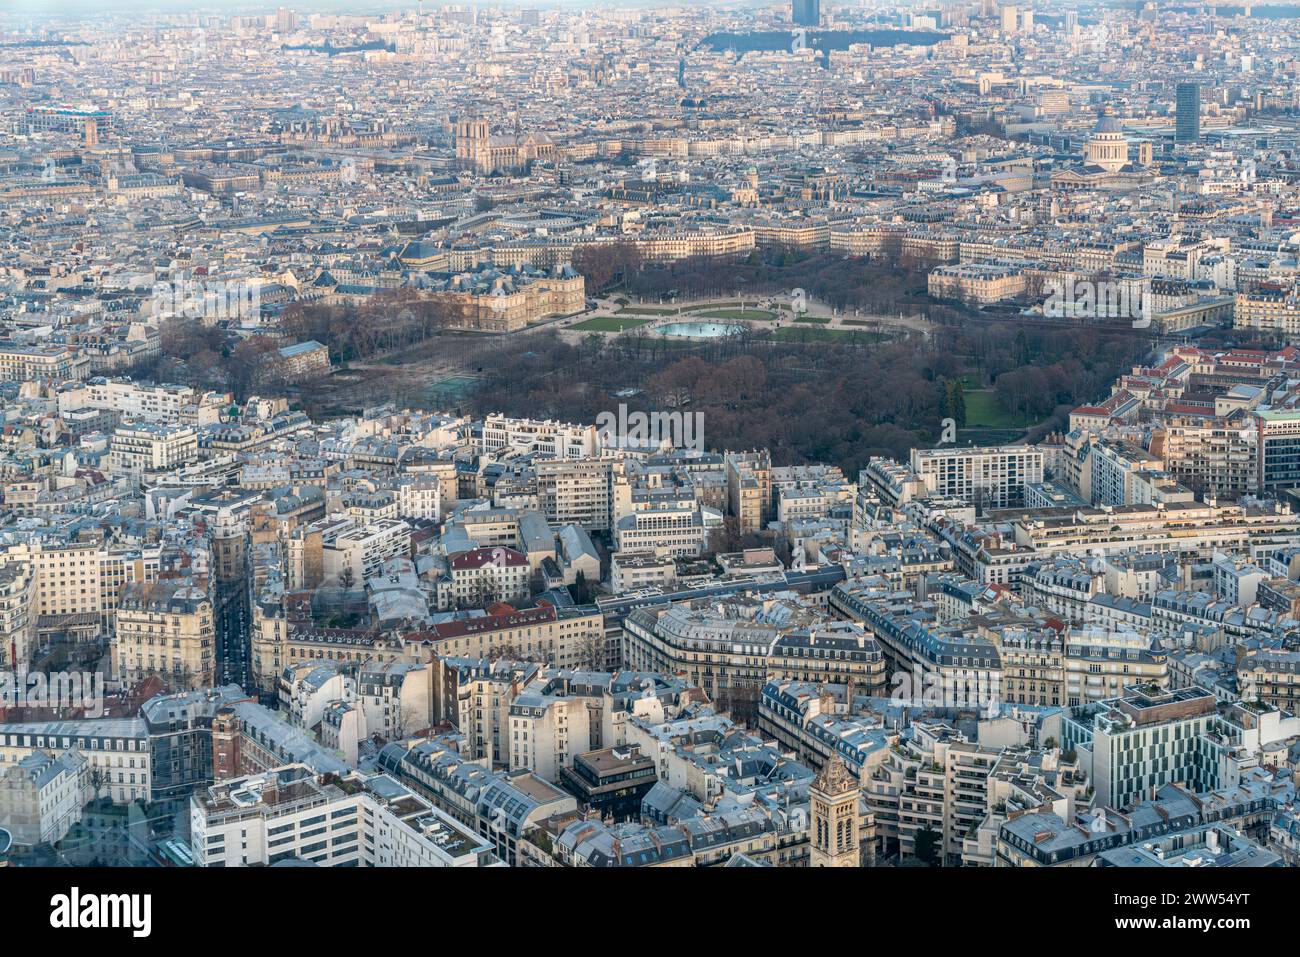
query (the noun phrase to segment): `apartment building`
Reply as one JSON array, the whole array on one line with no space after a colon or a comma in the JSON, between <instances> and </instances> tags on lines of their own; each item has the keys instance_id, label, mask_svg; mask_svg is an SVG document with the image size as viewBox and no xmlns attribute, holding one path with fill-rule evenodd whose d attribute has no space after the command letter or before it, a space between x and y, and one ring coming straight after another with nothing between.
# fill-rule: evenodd
<instances>
[{"instance_id":1,"label":"apartment building","mask_svg":"<svg viewBox=\"0 0 1300 957\"><path fill-rule=\"evenodd\" d=\"M89 408L114 411L126 419L153 422L170 422L200 425L216 423L220 412L227 407L228 397L214 392L202 392L187 386L171 384L149 385L119 378L96 378L59 392L58 399L60 413Z\"/></svg>"},{"instance_id":2,"label":"apartment building","mask_svg":"<svg viewBox=\"0 0 1300 957\"><path fill-rule=\"evenodd\" d=\"M1252 423L1217 417L1211 418L1176 416L1165 420L1160 438L1164 467L1174 479L1196 492L1213 497L1236 497L1257 491L1259 478L1258 459L1258 429L1251 427Z\"/></svg>"},{"instance_id":3,"label":"apartment building","mask_svg":"<svg viewBox=\"0 0 1300 957\"><path fill-rule=\"evenodd\" d=\"M923 830L933 831L938 837L935 849L939 863L951 863L960 859L965 837L983 821L988 809L988 780L1001 754L1001 748L992 748L968 741L961 733L941 722L916 721L912 727L913 734L890 751L863 782L863 795L875 818L881 852L887 855L896 853L905 858L917 855L917 834Z\"/></svg>"},{"instance_id":4,"label":"apartment building","mask_svg":"<svg viewBox=\"0 0 1300 957\"><path fill-rule=\"evenodd\" d=\"M1289 340L1300 336L1300 294L1294 285L1286 286L1273 283L1259 283L1250 288L1238 290L1234 300L1233 327L1239 329L1250 329L1274 334Z\"/></svg>"},{"instance_id":5,"label":"apartment building","mask_svg":"<svg viewBox=\"0 0 1300 957\"><path fill-rule=\"evenodd\" d=\"M31 611L35 614L38 637L42 618L70 630L86 633L91 637L112 634L122 586L130 582L147 583L157 580L161 567L161 549L157 547L136 549L113 545L100 540L66 541L33 539L24 543L12 545L3 556L6 564L25 563L34 570L35 594Z\"/></svg>"},{"instance_id":6,"label":"apartment building","mask_svg":"<svg viewBox=\"0 0 1300 957\"><path fill-rule=\"evenodd\" d=\"M1157 472L1163 470L1163 463L1161 459L1130 443L1098 439L1092 445L1089 458L1091 469L1091 495L1093 504L1120 505L1131 505L1141 500L1136 479L1142 472Z\"/></svg>"},{"instance_id":7,"label":"apartment building","mask_svg":"<svg viewBox=\"0 0 1300 957\"><path fill-rule=\"evenodd\" d=\"M397 499L397 517L410 521L438 521L442 519L442 483L437 477L429 475L415 475L399 477L394 483Z\"/></svg>"},{"instance_id":8,"label":"apartment building","mask_svg":"<svg viewBox=\"0 0 1300 957\"><path fill-rule=\"evenodd\" d=\"M570 767L575 756L592 749L600 743L599 699L581 695L569 695L564 682L550 682L539 678L516 696L509 706L509 769L514 770L527 770L550 782L559 784L562 769Z\"/></svg>"},{"instance_id":9,"label":"apartment building","mask_svg":"<svg viewBox=\"0 0 1300 957\"><path fill-rule=\"evenodd\" d=\"M1065 681L1063 705L1070 706L1082 705L1120 697L1127 687L1138 685L1164 686L1168 680L1168 654L1151 635L1135 631L1114 630L1090 625L1069 628L1065 640Z\"/></svg>"},{"instance_id":10,"label":"apartment building","mask_svg":"<svg viewBox=\"0 0 1300 957\"><path fill-rule=\"evenodd\" d=\"M699 257L727 257L747 254L755 248L756 239L754 230L750 227L737 226L714 229L694 229L668 230L641 233L635 240L637 248L643 259L651 261L671 261Z\"/></svg>"},{"instance_id":11,"label":"apartment building","mask_svg":"<svg viewBox=\"0 0 1300 957\"><path fill-rule=\"evenodd\" d=\"M475 867L495 864L491 845L388 775L363 776L354 772L344 777L318 774L305 765L297 764L217 783L190 798L190 847L196 867L268 866L290 861L304 861L323 866L402 867Z\"/></svg>"},{"instance_id":12,"label":"apartment building","mask_svg":"<svg viewBox=\"0 0 1300 957\"><path fill-rule=\"evenodd\" d=\"M907 228L904 224L884 223L865 223L861 224L837 224L829 226L827 237L830 250L842 255L863 258L898 252Z\"/></svg>"},{"instance_id":13,"label":"apartment building","mask_svg":"<svg viewBox=\"0 0 1300 957\"><path fill-rule=\"evenodd\" d=\"M795 629L777 637L770 649L767 659L767 680L792 680L816 683L849 684L857 694L884 695L886 685L886 668L885 659L878 643L859 626L851 622L830 621L821 624Z\"/></svg>"},{"instance_id":14,"label":"apartment building","mask_svg":"<svg viewBox=\"0 0 1300 957\"><path fill-rule=\"evenodd\" d=\"M482 453L496 453L508 448L523 452L534 452L545 458L564 459L592 458L599 454L599 445L596 427L592 425L580 425L556 421L513 418L498 414L485 416L477 445Z\"/></svg>"},{"instance_id":15,"label":"apartment building","mask_svg":"<svg viewBox=\"0 0 1300 957\"><path fill-rule=\"evenodd\" d=\"M922 479L935 495L960 499L987 508L1008 508L1023 502L1024 486L1043 482L1044 454L1041 450L1026 446L914 449L911 453L911 469Z\"/></svg>"},{"instance_id":16,"label":"apartment building","mask_svg":"<svg viewBox=\"0 0 1300 957\"><path fill-rule=\"evenodd\" d=\"M82 381L89 377L92 371L90 356L71 347L51 345L21 346L11 342L0 342L0 381L22 382L26 381L47 382Z\"/></svg>"},{"instance_id":17,"label":"apartment building","mask_svg":"<svg viewBox=\"0 0 1300 957\"><path fill-rule=\"evenodd\" d=\"M1062 747L1078 751L1081 766L1094 784L1097 804L1123 810L1151 796L1161 786L1179 781L1195 792L1211 790L1218 785L1218 757L1208 745L1208 736L1217 722L1216 697L1200 688L1163 691L1153 686L1130 686L1121 697L1072 709L1062 722Z\"/></svg>"},{"instance_id":18,"label":"apartment building","mask_svg":"<svg viewBox=\"0 0 1300 957\"><path fill-rule=\"evenodd\" d=\"M395 557L409 555L411 526L399 519L384 519L359 526L349 523L332 526L322 537L321 552L321 567L324 580L358 585L379 573L384 563Z\"/></svg>"},{"instance_id":19,"label":"apartment building","mask_svg":"<svg viewBox=\"0 0 1300 957\"><path fill-rule=\"evenodd\" d=\"M54 844L62 840L74 824L81 820L83 807L92 793L90 762L74 748L56 754L40 749L14 762L0 765L0 827L9 832L14 842L21 845Z\"/></svg>"},{"instance_id":20,"label":"apartment building","mask_svg":"<svg viewBox=\"0 0 1300 957\"><path fill-rule=\"evenodd\" d=\"M646 588L670 584L676 580L676 559L670 555L662 555L648 551L617 552L610 558L610 577L612 593L616 596Z\"/></svg>"},{"instance_id":21,"label":"apartment building","mask_svg":"<svg viewBox=\"0 0 1300 957\"><path fill-rule=\"evenodd\" d=\"M617 459L586 457L566 457L551 461L537 461L534 466L536 475L538 508L549 523L562 525L575 524L590 531L607 531L630 506L630 491L625 477L624 464Z\"/></svg>"},{"instance_id":22,"label":"apartment building","mask_svg":"<svg viewBox=\"0 0 1300 957\"><path fill-rule=\"evenodd\" d=\"M36 625L36 573L32 563L25 561L15 561L0 565L0 668L16 671L19 666L29 663L35 647Z\"/></svg>"},{"instance_id":23,"label":"apartment building","mask_svg":"<svg viewBox=\"0 0 1300 957\"><path fill-rule=\"evenodd\" d=\"M456 669L457 729L465 737L461 752L470 760L486 759L488 768L508 767L511 761L510 712L511 703L538 672L539 665L532 663L469 658L444 658L444 662Z\"/></svg>"},{"instance_id":24,"label":"apartment building","mask_svg":"<svg viewBox=\"0 0 1300 957\"><path fill-rule=\"evenodd\" d=\"M152 800L151 777L152 755L150 735L144 719L136 717L0 724L0 773L36 753L51 752L62 754L74 749L88 760L92 796L106 797L118 804Z\"/></svg>"},{"instance_id":25,"label":"apartment building","mask_svg":"<svg viewBox=\"0 0 1300 957\"><path fill-rule=\"evenodd\" d=\"M563 667L588 667L594 653L603 651L605 645L604 616L592 606L561 609L543 604L536 608L488 614L449 621L410 635L407 640L430 642L431 650L438 655L475 658L500 657L542 662Z\"/></svg>"},{"instance_id":26,"label":"apartment building","mask_svg":"<svg viewBox=\"0 0 1300 957\"><path fill-rule=\"evenodd\" d=\"M1066 701L1066 662L1064 642L1059 634L1050 628L1043 629L1011 626L998 629L993 637L1001 657L1003 674L1001 688L1003 701L1010 704L1021 704L1037 706L1060 706Z\"/></svg>"},{"instance_id":27,"label":"apartment building","mask_svg":"<svg viewBox=\"0 0 1300 957\"><path fill-rule=\"evenodd\" d=\"M115 430L109 445L108 466L114 477L124 477L137 486L158 475L196 462L199 458L197 433L192 426L179 424L138 422L123 424Z\"/></svg>"},{"instance_id":28,"label":"apartment building","mask_svg":"<svg viewBox=\"0 0 1300 957\"><path fill-rule=\"evenodd\" d=\"M728 512L737 519L742 534L764 530L774 514L774 505L772 493L772 467L769 453L765 450L756 452L726 453L725 464L728 492Z\"/></svg>"},{"instance_id":29,"label":"apartment building","mask_svg":"<svg viewBox=\"0 0 1300 957\"><path fill-rule=\"evenodd\" d=\"M829 609L847 620L858 622L877 640L884 654L888 669L895 677L894 695L938 707L964 707L976 710L999 698L1003 669L1000 651L996 643L960 626L940 624L935 618L933 606L916 607L910 597L890 592L875 582L844 582L831 589Z\"/></svg>"},{"instance_id":30,"label":"apartment building","mask_svg":"<svg viewBox=\"0 0 1300 957\"><path fill-rule=\"evenodd\" d=\"M439 737L411 744L399 743L388 744L380 753L376 767L429 800L434 806L488 841L497 859L511 866L518 864L521 858L521 847L543 822L555 816L577 814L576 799L554 785L527 771L504 774L491 771L462 757L453 743Z\"/></svg>"},{"instance_id":31,"label":"apartment building","mask_svg":"<svg viewBox=\"0 0 1300 957\"><path fill-rule=\"evenodd\" d=\"M1266 649L1245 650L1236 664L1236 675L1242 701L1261 701L1272 707L1300 715L1300 650Z\"/></svg>"},{"instance_id":32,"label":"apartment building","mask_svg":"<svg viewBox=\"0 0 1300 957\"><path fill-rule=\"evenodd\" d=\"M376 735L388 740L411 736L429 728L433 722L433 676L435 669L431 663L374 660L363 664L357 672L356 695L365 723L365 737Z\"/></svg>"},{"instance_id":33,"label":"apartment building","mask_svg":"<svg viewBox=\"0 0 1300 957\"><path fill-rule=\"evenodd\" d=\"M1018 545L1044 554L1094 555L1100 549L1111 554L1130 552L1145 554L1166 553L1211 557L1215 551L1248 551L1268 545L1287 545L1299 538L1294 516L1280 507L1268 504L1208 504L1190 501L1120 506L1045 509L1021 514L1010 521Z\"/></svg>"},{"instance_id":34,"label":"apartment building","mask_svg":"<svg viewBox=\"0 0 1300 957\"><path fill-rule=\"evenodd\" d=\"M113 649L116 674L125 685L132 685L151 675L158 676L171 686L187 689L210 687L214 682L216 655L215 622L212 603L205 588L185 580L167 580L151 583L129 583L123 586L117 612Z\"/></svg>"},{"instance_id":35,"label":"apartment building","mask_svg":"<svg viewBox=\"0 0 1300 957\"><path fill-rule=\"evenodd\" d=\"M449 563L449 572L452 580L451 597L454 606L459 608L482 607L495 602L518 602L527 599L530 593L531 570L528 559L515 549L502 546L478 548L454 556Z\"/></svg>"},{"instance_id":36,"label":"apartment building","mask_svg":"<svg viewBox=\"0 0 1300 957\"><path fill-rule=\"evenodd\" d=\"M682 674L713 700L726 700L729 695L750 695L756 699L759 690L766 680L768 654L781 629L753 618L753 610L733 603L717 605L702 600L638 608L628 613L623 622L625 665L633 669L668 674Z\"/></svg>"},{"instance_id":37,"label":"apartment building","mask_svg":"<svg viewBox=\"0 0 1300 957\"><path fill-rule=\"evenodd\" d=\"M693 505L664 504L646 506L620 518L614 528L614 540L618 552L652 552L677 558L692 558L700 555L708 548L708 531L701 509Z\"/></svg>"}]
</instances>

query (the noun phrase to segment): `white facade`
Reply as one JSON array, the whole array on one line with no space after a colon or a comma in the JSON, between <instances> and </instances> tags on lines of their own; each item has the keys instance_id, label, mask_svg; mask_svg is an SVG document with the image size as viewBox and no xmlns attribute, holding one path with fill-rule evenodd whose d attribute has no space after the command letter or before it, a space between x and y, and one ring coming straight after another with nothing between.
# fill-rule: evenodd
<instances>
[{"instance_id":1,"label":"white facade","mask_svg":"<svg viewBox=\"0 0 1300 957\"><path fill-rule=\"evenodd\" d=\"M424 800L390 778L380 775L365 780L354 774L344 782L328 783L303 765L290 766L217 784L191 799L191 849L196 866L244 867L301 859L323 866L413 867L471 867L491 864L489 845Z\"/></svg>"}]
</instances>

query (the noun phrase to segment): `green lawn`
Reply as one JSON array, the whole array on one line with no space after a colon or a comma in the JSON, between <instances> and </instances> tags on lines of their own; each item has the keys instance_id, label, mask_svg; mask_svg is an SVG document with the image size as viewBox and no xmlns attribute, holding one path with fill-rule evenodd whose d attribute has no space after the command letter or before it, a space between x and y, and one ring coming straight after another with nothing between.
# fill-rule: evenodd
<instances>
[{"instance_id":1,"label":"green lawn","mask_svg":"<svg viewBox=\"0 0 1300 957\"><path fill-rule=\"evenodd\" d=\"M596 317L574 325L570 328L574 330L597 332L620 332L653 322L648 318Z\"/></svg>"},{"instance_id":2,"label":"green lawn","mask_svg":"<svg viewBox=\"0 0 1300 957\"><path fill-rule=\"evenodd\" d=\"M1001 409L997 401L996 393L990 390L964 392L967 428L982 427L996 429L1019 429L1036 424L1036 419L1006 412Z\"/></svg>"},{"instance_id":3,"label":"green lawn","mask_svg":"<svg viewBox=\"0 0 1300 957\"><path fill-rule=\"evenodd\" d=\"M718 319L767 321L774 318L776 314L768 310L750 309L717 309L691 313L690 315Z\"/></svg>"},{"instance_id":4,"label":"green lawn","mask_svg":"<svg viewBox=\"0 0 1300 957\"><path fill-rule=\"evenodd\" d=\"M672 307L661 307L639 306L628 305L623 307L618 311L622 314L659 316L670 315L675 315L678 310Z\"/></svg>"}]
</instances>

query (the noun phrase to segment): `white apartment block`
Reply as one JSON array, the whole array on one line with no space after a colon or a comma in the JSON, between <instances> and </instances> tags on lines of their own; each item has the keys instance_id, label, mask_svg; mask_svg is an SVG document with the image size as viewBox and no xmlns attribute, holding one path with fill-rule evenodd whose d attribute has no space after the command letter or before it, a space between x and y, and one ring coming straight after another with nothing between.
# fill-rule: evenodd
<instances>
[{"instance_id":1,"label":"white apartment block","mask_svg":"<svg viewBox=\"0 0 1300 957\"><path fill-rule=\"evenodd\" d=\"M342 780L316 774L304 765L297 764L216 784L191 798L191 850L197 867L263 866L298 859L324 866L407 867L461 867L490 866L493 862L491 845L417 795L384 774L366 778L353 774Z\"/></svg>"},{"instance_id":2,"label":"white apartment block","mask_svg":"<svg viewBox=\"0 0 1300 957\"><path fill-rule=\"evenodd\" d=\"M1043 479L1044 455L1041 450L1025 446L918 449L912 450L910 463L913 471L923 479L934 494L940 497L952 497L994 508L1012 507L1023 500L1024 485L1041 483Z\"/></svg>"},{"instance_id":3,"label":"white apartment block","mask_svg":"<svg viewBox=\"0 0 1300 957\"><path fill-rule=\"evenodd\" d=\"M179 468L198 461L198 438L193 426L175 424L135 423L119 426L115 431L109 446L109 468L114 477L125 477L138 484L147 476Z\"/></svg>"},{"instance_id":4,"label":"white apartment block","mask_svg":"<svg viewBox=\"0 0 1300 957\"><path fill-rule=\"evenodd\" d=\"M71 347L53 345L21 346L10 343L0 343L0 381L48 381L53 382L85 380L91 373L91 360L87 354Z\"/></svg>"},{"instance_id":5,"label":"white apartment block","mask_svg":"<svg viewBox=\"0 0 1300 957\"><path fill-rule=\"evenodd\" d=\"M409 554L411 526L404 521L393 519L384 519L358 527L354 526L336 529L329 539L322 544L322 567L325 580L338 582L350 576L353 586L359 586L365 579L378 574L383 564L391 558Z\"/></svg>"},{"instance_id":6,"label":"white apartment block","mask_svg":"<svg viewBox=\"0 0 1300 957\"><path fill-rule=\"evenodd\" d=\"M355 683L342 671L341 662L327 660L290 663L279 676L278 691L279 709L294 726L305 729L312 729L321 723L326 709L335 702L355 699Z\"/></svg>"},{"instance_id":7,"label":"white apartment block","mask_svg":"<svg viewBox=\"0 0 1300 957\"><path fill-rule=\"evenodd\" d=\"M391 740L410 736L429 727L432 719L432 681L433 667L428 663L421 664L406 662L368 662L360 671L357 681L357 698L365 718L367 734L380 736Z\"/></svg>"},{"instance_id":8,"label":"white apartment block","mask_svg":"<svg viewBox=\"0 0 1300 957\"><path fill-rule=\"evenodd\" d=\"M544 456L559 459L571 459L593 457L600 453L596 427L549 420L537 420L513 418L494 413L485 417L479 447L482 452L493 453L508 449L536 452Z\"/></svg>"},{"instance_id":9,"label":"white apartment block","mask_svg":"<svg viewBox=\"0 0 1300 957\"><path fill-rule=\"evenodd\" d=\"M548 694L539 689L529 688L514 699L509 708L510 734L510 770L527 769L549 782L558 782L561 768L571 766L574 756L592 749L592 700L582 696L562 696Z\"/></svg>"},{"instance_id":10,"label":"white apartment block","mask_svg":"<svg viewBox=\"0 0 1300 957\"><path fill-rule=\"evenodd\" d=\"M441 482L437 477L429 475L404 477L396 483L398 518L410 521L437 521L442 519L442 508Z\"/></svg>"},{"instance_id":11,"label":"white apartment block","mask_svg":"<svg viewBox=\"0 0 1300 957\"><path fill-rule=\"evenodd\" d=\"M161 562L161 548L134 550L107 547L100 543L48 543L32 540L22 544L12 545L2 556L5 563L25 563L34 569L35 590L32 611L36 617L59 616L64 617L93 616L96 620L99 635L112 632L122 586L130 582L153 582L157 580Z\"/></svg>"},{"instance_id":12,"label":"white apartment block","mask_svg":"<svg viewBox=\"0 0 1300 957\"><path fill-rule=\"evenodd\" d=\"M200 425L216 423L227 398L217 393L197 391L191 387L173 384L139 385L127 379L101 379L97 378L60 392L58 396L60 414L83 408L105 409L119 413L123 418L157 422L167 422Z\"/></svg>"},{"instance_id":13,"label":"white apartment block","mask_svg":"<svg viewBox=\"0 0 1300 957\"><path fill-rule=\"evenodd\" d=\"M1139 473L1160 471L1163 467L1162 460L1129 443L1119 443L1100 440L1093 443L1089 458L1091 469L1091 491L1093 503L1122 506L1141 502L1143 496L1138 492L1136 479Z\"/></svg>"},{"instance_id":14,"label":"white apartment block","mask_svg":"<svg viewBox=\"0 0 1300 957\"><path fill-rule=\"evenodd\" d=\"M611 587L614 595L621 595L644 588L670 584L676 579L676 560L670 555L659 555L651 551L616 552L611 558Z\"/></svg>"},{"instance_id":15,"label":"white apartment block","mask_svg":"<svg viewBox=\"0 0 1300 957\"><path fill-rule=\"evenodd\" d=\"M670 505L644 508L619 519L615 527L615 543L619 552L650 552L684 558L696 557L704 551L707 545L708 530L700 509Z\"/></svg>"},{"instance_id":16,"label":"white apartment block","mask_svg":"<svg viewBox=\"0 0 1300 957\"><path fill-rule=\"evenodd\" d=\"M631 494L622 463L614 459L583 458L560 461L544 461L536 463L538 509L551 524L575 524L589 530L607 530L622 515L630 509Z\"/></svg>"},{"instance_id":17,"label":"white apartment block","mask_svg":"<svg viewBox=\"0 0 1300 957\"><path fill-rule=\"evenodd\" d=\"M1249 606L1256 602L1259 585L1270 576L1256 564L1237 557L1224 554L1217 554L1212 562L1214 573L1214 586L1216 594L1225 601L1237 606Z\"/></svg>"}]
</instances>

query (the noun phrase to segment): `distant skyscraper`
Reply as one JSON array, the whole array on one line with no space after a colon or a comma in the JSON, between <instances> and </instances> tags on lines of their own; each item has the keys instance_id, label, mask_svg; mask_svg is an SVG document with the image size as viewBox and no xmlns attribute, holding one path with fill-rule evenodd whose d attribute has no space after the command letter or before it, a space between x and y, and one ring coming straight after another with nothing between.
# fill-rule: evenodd
<instances>
[{"instance_id":1,"label":"distant skyscraper","mask_svg":"<svg viewBox=\"0 0 1300 957\"><path fill-rule=\"evenodd\" d=\"M1200 100L1199 85L1192 83L1180 83L1176 89L1176 112L1175 143L1198 142L1200 138Z\"/></svg>"},{"instance_id":2,"label":"distant skyscraper","mask_svg":"<svg viewBox=\"0 0 1300 957\"><path fill-rule=\"evenodd\" d=\"M291 33L296 27L297 23L297 17L295 11L282 7L277 9L275 20L276 32L283 34Z\"/></svg>"},{"instance_id":3,"label":"distant skyscraper","mask_svg":"<svg viewBox=\"0 0 1300 957\"><path fill-rule=\"evenodd\" d=\"M1017 7L1013 5L1003 6L1001 13L1001 31L1004 36L1014 35L1018 31L1019 23L1019 12Z\"/></svg>"},{"instance_id":4,"label":"distant skyscraper","mask_svg":"<svg viewBox=\"0 0 1300 957\"><path fill-rule=\"evenodd\" d=\"M800 26L813 27L820 26L820 0L792 0L792 19L793 23Z\"/></svg>"}]
</instances>

